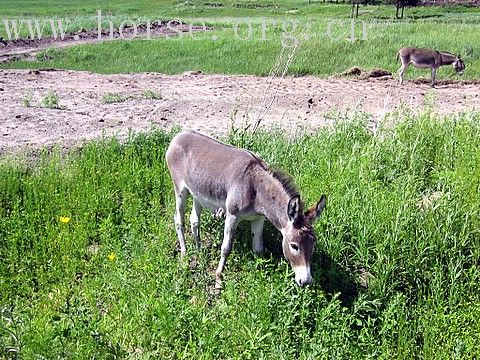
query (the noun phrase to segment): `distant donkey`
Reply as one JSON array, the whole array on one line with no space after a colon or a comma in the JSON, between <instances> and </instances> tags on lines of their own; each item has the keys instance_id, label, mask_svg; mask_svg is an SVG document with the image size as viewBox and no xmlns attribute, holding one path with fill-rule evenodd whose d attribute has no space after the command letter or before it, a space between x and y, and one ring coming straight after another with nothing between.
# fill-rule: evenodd
<instances>
[{"instance_id":1,"label":"distant donkey","mask_svg":"<svg viewBox=\"0 0 480 360\"><path fill-rule=\"evenodd\" d=\"M251 220L252 244L253 252L263 253L263 241L262 230L266 217L283 235L283 252L295 272L295 281L301 286L312 283L310 263L315 241L315 236L312 223L322 212L326 203L326 198L323 194L318 203L304 213L301 198L290 178L278 171L271 169L259 158L251 152L225 144L207 136L193 131L184 131L174 137L166 153L166 161L172 177L176 199L176 210L174 218L182 258L186 253L184 226L185 205L189 192L194 199L190 219L192 233L197 246L200 246L199 226L202 208L207 208L217 213L225 215L224 237L221 249L221 256L216 273L216 288L221 289L222 274L227 258L231 251L233 235L240 220Z\"/></svg>"},{"instance_id":2,"label":"distant donkey","mask_svg":"<svg viewBox=\"0 0 480 360\"><path fill-rule=\"evenodd\" d=\"M458 56L451 53L440 51L418 48L405 47L398 50L397 59L400 58L402 65L397 71L399 75L400 83L403 84L403 78L406 70L410 64L418 68L431 68L431 86L434 87L435 83L436 70L441 66L448 65L453 65L454 68L457 74L463 75L465 69L465 65L458 54Z\"/></svg>"}]
</instances>

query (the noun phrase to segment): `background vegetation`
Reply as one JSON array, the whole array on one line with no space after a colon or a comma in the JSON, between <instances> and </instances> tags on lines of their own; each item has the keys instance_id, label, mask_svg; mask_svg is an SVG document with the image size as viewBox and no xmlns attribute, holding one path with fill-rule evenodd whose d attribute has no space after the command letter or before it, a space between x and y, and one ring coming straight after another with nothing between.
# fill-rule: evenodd
<instances>
[{"instance_id":1,"label":"background vegetation","mask_svg":"<svg viewBox=\"0 0 480 360\"><path fill-rule=\"evenodd\" d=\"M480 39L477 34L480 17L480 8L455 6L449 7L425 7L407 8L404 20L395 20L395 9L393 5L362 6L359 17L354 26L353 42L350 22L351 4L324 3L319 1L233 1L211 2L189 1L121 1L100 5L91 1L75 1L59 4L45 0L23 7L12 0L6 0L2 6L2 16L6 19L48 19L56 16L70 22L69 28L75 31L82 29L94 29L98 27L97 10L102 10L102 27L108 27L108 21L112 21L117 27L122 21L140 23L147 20L170 19L176 18L185 22L204 23L214 28L213 32L164 39L121 41L92 45L84 45L64 50L48 50L48 57L41 53L35 62L18 62L0 64L0 68L40 68L49 67L84 70L105 73L156 71L171 74L181 73L188 70L200 70L206 73L249 74L267 75L281 53L283 39L289 53L293 51L292 42L285 38L289 36L298 39L300 44L288 72L292 75L311 74L325 76L344 71L354 66L365 68L384 68L393 72L400 66L395 57L397 50L403 46L411 46L433 48L461 54L467 65L464 78L477 78L480 74ZM429 75L424 71L410 70L408 76ZM453 70L441 69L439 78L450 76ZM248 38L247 22L252 24L252 35ZM6 37L3 22L0 26L0 36ZM262 36L262 20L267 26ZM24 36L28 34L26 26L23 26ZM362 20L366 24L364 36ZM238 27L238 37L233 31ZM297 24L294 30L292 22Z\"/></svg>"},{"instance_id":2,"label":"background vegetation","mask_svg":"<svg viewBox=\"0 0 480 360\"><path fill-rule=\"evenodd\" d=\"M419 116L396 114L401 121L395 128L380 128L374 135L367 129L365 116L359 114L352 120L339 119L336 127L310 135L300 132L290 139L275 131L254 135L232 130L228 142L257 151L265 160L293 174L307 203L312 203L323 192L328 195L328 206L317 226L318 239L313 261L314 286L303 290L295 285L289 265L279 257L280 234L270 226L267 230L269 256L257 260L250 249L249 229L241 226L225 273L224 292L218 297L213 294L214 269L218 260L223 223L204 213L202 252L196 253L189 238L189 256L185 262L179 260L172 220L174 197L163 156L172 135L162 132L134 136L123 145L113 138L85 144L84 148L66 154L59 151L41 153L33 160L27 156L23 161L3 158L0 165L0 352L6 358L285 358L384 358L473 359L478 357L480 302L478 287L480 279L480 195L480 130L478 114L468 114L443 120L426 113Z\"/></svg>"}]
</instances>

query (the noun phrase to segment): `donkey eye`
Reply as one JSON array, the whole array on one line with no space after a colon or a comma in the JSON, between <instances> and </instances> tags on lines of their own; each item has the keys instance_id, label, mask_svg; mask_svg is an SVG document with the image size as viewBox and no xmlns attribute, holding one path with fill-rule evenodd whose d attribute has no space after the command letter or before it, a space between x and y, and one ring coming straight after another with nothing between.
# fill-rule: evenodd
<instances>
[{"instance_id":1,"label":"donkey eye","mask_svg":"<svg viewBox=\"0 0 480 360\"><path fill-rule=\"evenodd\" d=\"M292 243L291 241L290 246L295 252L298 252L299 251L299 247L298 244L297 244L293 242Z\"/></svg>"}]
</instances>

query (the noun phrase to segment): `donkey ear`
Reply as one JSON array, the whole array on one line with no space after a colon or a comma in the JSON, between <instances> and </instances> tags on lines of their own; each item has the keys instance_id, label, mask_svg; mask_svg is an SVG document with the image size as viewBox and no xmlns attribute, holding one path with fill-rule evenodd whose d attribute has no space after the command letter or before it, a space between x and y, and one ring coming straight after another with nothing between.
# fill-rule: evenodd
<instances>
[{"instance_id":1,"label":"donkey ear","mask_svg":"<svg viewBox=\"0 0 480 360\"><path fill-rule=\"evenodd\" d=\"M301 205L300 200L300 196L296 196L292 197L289 201L288 205L287 210L288 217L290 221L294 222L298 219L300 212Z\"/></svg>"},{"instance_id":2,"label":"donkey ear","mask_svg":"<svg viewBox=\"0 0 480 360\"><path fill-rule=\"evenodd\" d=\"M324 209L326 205L326 197L323 193L319 201L311 208L305 213L306 218L313 222L315 220L320 216Z\"/></svg>"}]
</instances>

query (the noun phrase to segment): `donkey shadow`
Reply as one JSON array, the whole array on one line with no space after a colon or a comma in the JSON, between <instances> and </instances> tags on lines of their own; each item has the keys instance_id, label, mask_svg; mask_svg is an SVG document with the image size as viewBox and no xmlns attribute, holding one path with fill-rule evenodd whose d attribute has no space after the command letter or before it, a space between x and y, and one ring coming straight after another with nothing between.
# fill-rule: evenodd
<instances>
[{"instance_id":1,"label":"donkey shadow","mask_svg":"<svg viewBox=\"0 0 480 360\"><path fill-rule=\"evenodd\" d=\"M314 286L318 286L325 291L327 298L331 299L338 294L338 298L343 306L350 308L363 288L358 279L344 266L336 261L329 255L320 249L314 251L311 263L312 275L314 279ZM276 265L284 258L282 246L282 237L279 231L271 224L267 221L264 226L263 233L265 256L270 256ZM234 243L235 251L250 252L254 255L247 241L238 241ZM238 237L244 239L248 238L249 234L249 224L245 221L246 226L239 225L237 232Z\"/></svg>"},{"instance_id":2,"label":"donkey shadow","mask_svg":"<svg viewBox=\"0 0 480 360\"><path fill-rule=\"evenodd\" d=\"M337 295L343 307L351 308L356 298L365 287L357 276L350 269L336 261L330 255L325 252L317 245L312 257L311 264L312 274L314 281L312 286L318 287L324 291L329 300ZM202 240L207 263L213 264L211 270L213 270L219 259L218 255L222 240L223 226L224 226L223 219L218 219L212 216L205 219ZM284 258L282 246L282 238L281 234L270 222L266 221L263 230L263 237L265 252L265 257L270 257L273 262L273 267L276 268ZM237 253L243 254L248 257L256 257L251 247L251 237L250 224L247 220L239 224L234 235L233 250Z\"/></svg>"}]
</instances>

